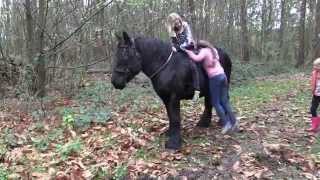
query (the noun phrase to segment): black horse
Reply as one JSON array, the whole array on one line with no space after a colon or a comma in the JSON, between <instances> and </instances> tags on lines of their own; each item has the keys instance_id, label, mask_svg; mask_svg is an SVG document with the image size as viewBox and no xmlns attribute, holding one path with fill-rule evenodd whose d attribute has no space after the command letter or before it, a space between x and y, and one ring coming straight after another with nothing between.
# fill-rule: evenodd
<instances>
[{"instance_id":1,"label":"black horse","mask_svg":"<svg viewBox=\"0 0 320 180\"><path fill-rule=\"evenodd\" d=\"M184 53L178 52L172 52L170 44L157 39L140 37L133 39L124 31L122 37L118 36L118 43L115 61L113 65L112 79L111 81L115 88L119 89L123 89L128 82L141 71L150 78L154 89L165 105L169 119L169 128L167 132L169 138L165 145L168 149L180 149L182 141L181 134L180 100L185 99L192 99L194 95L193 76L190 63L192 63L188 56ZM208 82L208 78L205 72L201 66L197 66L199 67L200 90L201 88L200 95L205 97L205 108L200 120L197 125L201 127L207 127L211 124L212 110L212 106L210 102ZM218 48L218 51L220 59L227 75L228 81L230 80L231 68L231 61L228 55Z\"/></svg>"}]
</instances>

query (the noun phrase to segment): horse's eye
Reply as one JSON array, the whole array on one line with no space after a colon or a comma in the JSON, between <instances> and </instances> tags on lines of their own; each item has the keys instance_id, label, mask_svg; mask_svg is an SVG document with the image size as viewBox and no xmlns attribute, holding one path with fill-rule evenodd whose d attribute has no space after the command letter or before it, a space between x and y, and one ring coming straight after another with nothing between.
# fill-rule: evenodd
<instances>
[{"instance_id":1,"label":"horse's eye","mask_svg":"<svg viewBox=\"0 0 320 180\"><path fill-rule=\"evenodd\" d=\"M127 50L123 50L121 53L121 56L125 59L129 58L128 57L127 53L128 55Z\"/></svg>"}]
</instances>

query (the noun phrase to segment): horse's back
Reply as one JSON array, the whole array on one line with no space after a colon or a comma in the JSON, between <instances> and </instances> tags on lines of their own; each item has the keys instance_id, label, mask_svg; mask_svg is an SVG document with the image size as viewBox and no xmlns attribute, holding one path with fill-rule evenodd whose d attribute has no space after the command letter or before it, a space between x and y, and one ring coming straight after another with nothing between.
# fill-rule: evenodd
<instances>
[{"instance_id":1,"label":"horse's back","mask_svg":"<svg viewBox=\"0 0 320 180\"><path fill-rule=\"evenodd\" d=\"M217 50L219 55L219 59L222 66L225 72L229 83L230 83L230 80L232 68L232 62L229 55L221 48L217 47L215 47Z\"/></svg>"}]
</instances>

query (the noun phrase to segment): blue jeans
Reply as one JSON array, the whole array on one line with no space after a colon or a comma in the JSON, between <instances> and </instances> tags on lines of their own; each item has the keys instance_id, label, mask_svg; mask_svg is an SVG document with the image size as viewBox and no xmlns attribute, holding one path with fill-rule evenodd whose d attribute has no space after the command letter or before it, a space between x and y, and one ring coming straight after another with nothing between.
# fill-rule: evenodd
<instances>
[{"instance_id":1,"label":"blue jeans","mask_svg":"<svg viewBox=\"0 0 320 180\"><path fill-rule=\"evenodd\" d=\"M222 75L217 75L210 78L209 81L209 86L212 106L215 108L217 114L222 121L222 124L224 125L227 123L231 123L229 124L234 125L236 123L236 119L232 110L231 106L229 102L228 93L228 85L227 80L225 74L220 74Z\"/></svg>"}]
</instances>

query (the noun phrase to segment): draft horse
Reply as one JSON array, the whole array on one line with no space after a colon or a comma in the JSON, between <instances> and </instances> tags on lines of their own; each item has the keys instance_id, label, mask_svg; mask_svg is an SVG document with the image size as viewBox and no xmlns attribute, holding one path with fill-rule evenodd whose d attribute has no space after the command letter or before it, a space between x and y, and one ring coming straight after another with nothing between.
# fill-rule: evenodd
<instances>
[{"instance_id":1,"label":"draft horse","mask_svg":"<svg viewBox=\"0 0 320 180\"><path fill-rule=\"evenodd\" d=\"M181 132L180 100L193 98L195 90L193 84L193 76L191 66L191 61L187 55L182 52L172 52L170 43L164 42L158 39L141 37L136 38L132 38L125 32L123 32L122 36L118 36L118 43L114 62L112 72L111 82L116 89L123 89L129 81L133 79L141 70L151 81L154 89L165 105L169 119L169 128L166 133L169 137L165 145L166 148L171 149L179 149L182 143ZM201 127L207 127L210 125L212 116L212 107L210 100L208 82L208 78L204 70L201 65L198 65L199 70L200 88L200 96L204 96L205 102L205 109L197 125ZM230 79L232 63L229 57L222 49L217 48L222 66L225 70L229 82Z\"/></svg>"}]
</instances>

